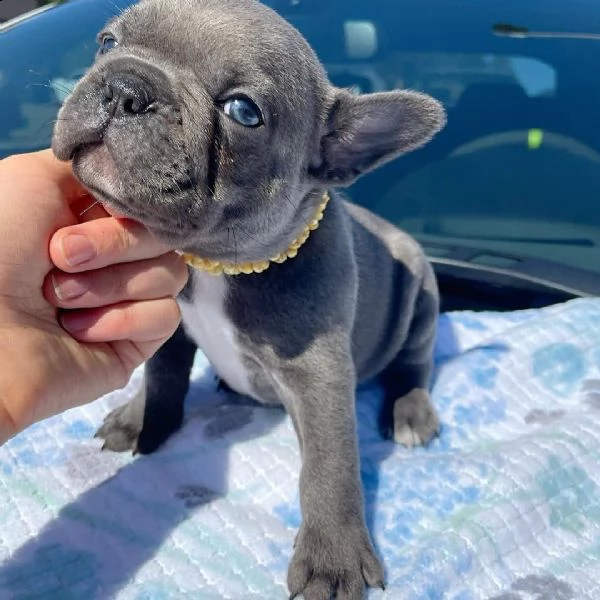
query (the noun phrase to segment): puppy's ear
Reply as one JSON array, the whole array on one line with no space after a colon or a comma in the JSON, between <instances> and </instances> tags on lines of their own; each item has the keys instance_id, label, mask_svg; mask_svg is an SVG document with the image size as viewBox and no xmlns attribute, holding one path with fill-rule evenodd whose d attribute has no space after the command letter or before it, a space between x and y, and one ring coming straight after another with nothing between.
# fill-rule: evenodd
<instances>
[{"instance_id":1,"label":"puppy's ear","mask_svg":"<svg viewBox=\"0 0 600 600\"><path fill-rule=\"evenodd\" d=\"M441 104L429 96L412 91L400 91L355 95L339 89L330 110L327 130L321 141L320 165L311 171L311 175L321 183L334 186L347 186L363 174L400 155L425 145L446 123L445 112Z\"/></svg>"}]
</instances>

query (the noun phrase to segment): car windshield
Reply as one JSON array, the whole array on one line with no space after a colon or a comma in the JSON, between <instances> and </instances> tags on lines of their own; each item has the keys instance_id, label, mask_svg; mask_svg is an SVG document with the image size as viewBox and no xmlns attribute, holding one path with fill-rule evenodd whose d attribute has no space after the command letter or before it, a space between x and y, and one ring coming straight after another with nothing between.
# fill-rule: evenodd
<instances>
[{"instance_id":1,"label":"car windshield","mask_svg":"<svg viewBox=\"0 0 600 600\"><path fill-rule=\"evenodd\" d=\"M600 215L597 204L600 184L600 79L596 76L600 29L590 30L599 12L589 0L572 0L567 11L563 1L546 0L544 17L533 0L507 0L501 3L442 0L272 0L268 3L298 27L317 51L334 84L365 93L403 88L425 91L443 102L448 112L448 126L430 144L364 177L347 191L352 200L370 208L416 236L431 254L443 255L453 243L502 253L505 257L483 256L481 262L500 267L510 266L511 255L541 258L599 273ZM95 36L105 21L130 3L125 0L70 0L16 23L0 25L0 156L48 146L58 107L93 59L96 51Z\"/></svg>"}]
</instances>

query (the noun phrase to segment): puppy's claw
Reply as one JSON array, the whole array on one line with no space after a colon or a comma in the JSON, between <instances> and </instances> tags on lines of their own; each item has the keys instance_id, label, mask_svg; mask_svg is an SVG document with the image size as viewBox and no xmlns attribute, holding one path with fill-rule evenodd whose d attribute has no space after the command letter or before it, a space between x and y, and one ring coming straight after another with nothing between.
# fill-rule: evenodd
<instances>
[{"instance_id":1,"label":"puppy's claw","mask_svg":"<svg viewBox=\"0 0 600 600\"><path fill-rule=\"evenodd\" d=\"M411 449L418 446L422 446L426 445L424 441L420 437L417 432L412 429L410 425L403 425L394 432L394 441L398 444L402 445L409 449Z\"/></svg>"},{"instance_id":2,"label":"puppy's claw","mask_svg":"<svg viewBox=\"0 0 600 600\"><path fill-rule=\"evenodd\" d=\"M381 563L373 553L368 551L363 551L361 558L362 558L362 577L369 587L375 588L378 587L384 589L384 571Z\"/></svg>"}]
</instances>

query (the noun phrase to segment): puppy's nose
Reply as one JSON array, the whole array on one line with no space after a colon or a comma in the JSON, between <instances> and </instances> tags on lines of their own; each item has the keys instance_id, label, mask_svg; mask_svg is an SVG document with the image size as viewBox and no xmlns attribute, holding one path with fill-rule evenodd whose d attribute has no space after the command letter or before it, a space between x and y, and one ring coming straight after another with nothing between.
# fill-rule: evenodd
<instances>
[{"instance_id":1,"label":"puppy's nose","mask_svg":"<svg viewBox=\"0 0 600 600\"><path fill-rule=\"evenodd\" d=\"M118 73L112 75L106 80L103 92L104 96L104 103L111 116L116 117L136 116L147 112L154 101L152 95L152 91L147 83L135 75Z\"/></svg>"}]
</instances>

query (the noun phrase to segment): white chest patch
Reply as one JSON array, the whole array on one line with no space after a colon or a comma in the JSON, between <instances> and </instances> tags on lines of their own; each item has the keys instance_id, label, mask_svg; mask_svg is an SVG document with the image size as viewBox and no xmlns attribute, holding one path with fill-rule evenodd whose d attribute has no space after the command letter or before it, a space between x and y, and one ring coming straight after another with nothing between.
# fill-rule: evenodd
<instances>
[{"instance_id":1,"label":"white chest patch","mask_svg":"<svg viewBox=\"0 0 600 600\"><path fill-rule=\"evenodd\" d=\"M201 272L195 272L194 277L193 302L180 301L183 323L186 331L199 347L220 377L234 390L241 394L254 396L247 370L244 364L239 346L236 339L236 333L233 325L227 316L224 309L224 302L226 287L223 276L214 276Z\"/></svg>"}]
</instances>

